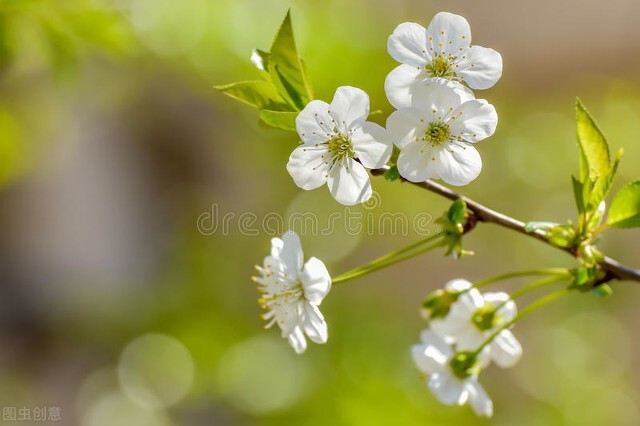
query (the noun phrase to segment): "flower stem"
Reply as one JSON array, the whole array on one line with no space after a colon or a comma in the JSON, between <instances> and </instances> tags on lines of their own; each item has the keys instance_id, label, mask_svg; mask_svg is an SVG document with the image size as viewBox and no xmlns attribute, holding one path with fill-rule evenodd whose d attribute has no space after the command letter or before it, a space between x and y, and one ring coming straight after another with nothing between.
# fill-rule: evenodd
<instances>
[{"instance_id":1,"label":"flower stem","mask_svg":"<svg viewBox=\"0 0 640 426\"><path fill-rule=\"evenodd\" d=\"M548 285L563 281L571 276L570 275L567 270L567 275L556 275L534 281L528 284L523 286L511 294L510 300L514 300L532 291L542 287Z\"/></svg>"},{"instance_id":2,"label":"flower stem","mask_svg":"<svg viewBox=\"0 0 640 426\"><path fill-rule=\"evenodd\" d=\"M342 274L332 280L333 285L362 276L386 267L396 264L432 250L442 245L442 240L436 241L443 235L434 235L383 256L373 260L367 264ZM435 240L435 244L428 245L427 247L419 248L422 246Z\"/></svg>"},{"instance_id":3,"label":"flower stem","mask_svg":"<svg viewBox=\"0 0 640 426\"><path fill-rule=\"evenodd\" d=\"M535 301L528 305L517 315L511 320L504 324L496 330L474 351L474 355L478 356L483 349L492 342L494 338L498 336L500 332L512 326L517 322L530 313L538 309L551 302L556 300L569 293L572 289L569 287L549 294Z\"/></svg>"},{"instance_id":4,"label":"flower stem","mask_svg":"<svg viewBox=\"0 0 640 426\"><path fill-rule=\"evenodd\" d=\"M474 287L481 288L488 285L499 281L506 280L512 278L524 276L535 275L548 275L555 276L568 277L570 274L569 270L565 268L547 268L545 269L540 269L520 271L508 273L489 278L478 282L474 283Z\"/></svg>"},{"instance_id":5,"label":"flower stem","mask_svg":"<svg viewBox=\"0 0 640 426\"><path fill-rule=\"evenodd\" d=\"M544 286L557 283L565 280L571 276L568 270L566 275L558 275L549 277L534 281L520 288L511 294L509 298L505 301L500 303L494 308L496 312L504 306L510 301L514 300L528 293Z\"/></svg>"}]
</instances>

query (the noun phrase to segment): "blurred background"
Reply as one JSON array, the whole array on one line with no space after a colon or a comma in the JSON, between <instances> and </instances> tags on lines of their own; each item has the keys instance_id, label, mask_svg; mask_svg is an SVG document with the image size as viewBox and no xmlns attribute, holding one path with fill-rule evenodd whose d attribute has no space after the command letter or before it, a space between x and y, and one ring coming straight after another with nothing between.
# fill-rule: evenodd
<instances>
[{"instance_id":1,"label":"blurred background","mask_svg":"<svg viewBox=\"0 0 640 426\"><path fill-rule=\"evenodd\" d=\"M612 150L626 149L615 190L638 175L640 160L640 27L636 24L640 3L634 0L542 0L527 5L512 1L312 0L55 0L0 0L0 402L3 424L127 425L455 425L640 425L639 285L614 282L614 296L603 300L590 294L572 295L527 318L514 330L526 350L523 360L512 370L489 369L480 377L495 403L494 419L478 420L469 409L438 405L413 366L409 350L425 326L418 309L421 298L456 276L476 280L518 269L573 265L572 259L538 242L483 224L464 241L477 255L457 261L433 253L335 288L321 306L329 324L330 342L297 356L275 329L264 331L255 286L249 278L291 217L303 217L290 225L301 234L306 255L322 258L334 276L419 238L414 232L366 226L357 236L345 226L348 214L380 224L381 214L400 213L432 230L448 203L415 187L374 179L375 196L371 203L346 211L323 189L302 193L283 168L296 141L295 134L260 128L255 111L216 92L211 86L259 77L249 60L252 47L267 50L282 19L290 7L300 52L307 62L317 99L330 100L337 85L353 85L367 90L380 123L392 110L383 93L383 78L397 65L386 53L386 38L401 21L425 24L441 9L460 14L470 20L475 44L497 49L504 58L504 76L495 88L477 93L495 105L501 118L496 135L478 145L485 165L481 176L461 192L523 220L565 221L575 216L570 181L578 166L572 105L580 95L608 136ZM608 255L640 268L638 232L611 230L599 244ZM334 213L341 213L332 232L321 232L303 218L313 211L321 230ZM495 286L510 291L518 282Z\"/></svg>"}]
</instances>

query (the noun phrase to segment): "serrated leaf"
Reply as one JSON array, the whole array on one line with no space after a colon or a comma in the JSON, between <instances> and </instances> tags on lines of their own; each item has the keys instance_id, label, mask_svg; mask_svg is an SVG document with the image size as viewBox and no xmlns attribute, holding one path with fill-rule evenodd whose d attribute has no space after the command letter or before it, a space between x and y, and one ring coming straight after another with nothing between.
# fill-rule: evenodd
<instances>
[{"instance_id":1,"label":"serrated leaf","mask_svg":"<svg viewBox=\"0 0 640 426\"><path fill-rule=\"evenodd\" d=\"M604 136L580 99L576 99L576 122L578 139L581 152L581 181L583 182L589 177L594 178L606 176L610 167L610 160L608 144Z\"/></svg>"},{"instance_id":2,"label":"serrated leaf","mask_svg":"<svg viewBox=\"0 0 640 426\"><path fill-rule=\"evenodd\" d=\"M277 111L289 111L293 109L282 99L272 84L266 81L245 81L221 86L215 86L216 89L235 99L239 100L258 109L265 109Z\"/></svg>"},{"instance_id":3,"label":"serrated leaf","mask_svg":"<svg viewBox=\"0 0 640 426\"><path fill-rule=\"evenodd\" d=\"M287 112L266 110L262 110L259 117L261 122L271 127L277 128L283 130L291 131L296 132L296 126L295 122L298 112Z\"/></svg>"},{"instance_id":4,"label":"serrated leaf","mask_svg":"<svg viewBox=\"0 0 640 426\"><path fill-rule=\"evenodd\" d=\"M617 153L615 158L607 174L597 179L594 185L589 198L588 206L590 210L597 208L606 197L610 190L616 175L620 160L623 154L623 150L621 148Z\"/></svg>"},{"instance_id":5,"label":"serrated leaf","mask_svg":"<svg viewBox=\"0 0 640 426\"><path fill-rule=\"evenodd\" d=\"M311 99L311 93L305 72L305 68L297 52L292 27L290 11L288 12L278 32L274 41L269 55L268 68L271 79L280 94L291 106L300 111Z\"/></svg>"},{"instance_id":6,"label":"serrated leaf","mask_svg":"<svg viewBox=\"0 0 640 426\"><path fill-rule=\"evenodd\" d=\"M533 232L537 230L542 230L546 231L552 228L559 226L560 224L552 222L535 221L531 221L526 223L524 229L527 232Z\"/></svg>"},{"instance_id":7,"label":"serrated leaf","mask_svg":"<svg viewBox=\"0 0 640 426\"><path fill-rule=\"evenodd\" d=\"M607 223L612 226L620 228L627 228L640 227L640 180L636 180L623 187L615 196L611 205L608 216Z\"/></svg>"}]
</instances>

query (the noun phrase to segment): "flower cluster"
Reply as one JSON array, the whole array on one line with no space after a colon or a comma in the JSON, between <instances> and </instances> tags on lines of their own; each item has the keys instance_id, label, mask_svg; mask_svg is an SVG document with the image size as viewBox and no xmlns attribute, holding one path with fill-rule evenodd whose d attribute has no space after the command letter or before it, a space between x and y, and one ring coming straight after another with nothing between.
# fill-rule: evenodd
<instances>
[{"instance_id":1,"label":"flower cluster","mask_svg":"<svg viewBox=\"0 0 640 426\"><path fill-rule=\"evenodd\" d=\"M388 40L388 53L401 64L388 75L385 82L385 91L390 102L397 110L387 118L387 128L400 152L397 164L400 175L409 181L420 182L431 178L440 179L451 185L466 185L478 176L482 168L482 161L474 144L490 136L495 132L498 118L494 107L486 101L475 99L473 92L461 83L466 83L471 89L484 89L493 86L502 74L502 62L500 54L491 49L470 45L471 37L469 24L463 17L443 12L437 14L426 29L415 23L403 23L398 26Z\"/></svg>"},{"instance_id":2,"label":"flower cluster","mask_svg":"<svg viewBox=\"0 0 640 426\"><path fill-rule=\"evenodd\" d=\"M494 85L502 74L502 60L500 54L491 49L470 45L471 39L469 24L463 17L443 12L435 16L428 28L412 23L404 23L398 26L388 40L388 53L401 64L388 75L385 82L385 91L389 101L397 110L389 116L385 128L367 121L369 113L369 97L363 90L347 86L338 88L330 105L317 99L307 104L296 118L296 129L302 143L291 155L286 169L301 189L312 190L326 184L336 200L344 205L353 205L367 201L371 197L372 191L367 169L382 168L389 161L394 143L400 151L397 163L399 174L408 181L419 182L432 178L440 179L452 185L466 185L478 176L482 167L482 160L474 144L492 135L497 127L497 115L494 107L486 101L475 99L474 94L464 83L473 89L485 89Z\"/></svg>"},{"instance_id":3,"label":"flower cluster","mask_svg":"<svg viewBox=\"0 0 640 426\"><path fill-rule=\"evenodd\" d=\"M469 402L475 412L482 416L491 416L493 412L492 401L477 379L481 370L489 365L492 360L498 367L507 368L515 365L522 355L522 347L509 329L512 321L516 316L516 305L506 293L498 292L482 293L465 280L457 279L447 283L444 290L437 291L424 302L425 313L429 320L430 329L423 331L421 338L421 343L413 346L412 353L415 363L420 371L427 376L427 385L441 402L448 405L462 405Z\"/></svg>"}]
</instances>

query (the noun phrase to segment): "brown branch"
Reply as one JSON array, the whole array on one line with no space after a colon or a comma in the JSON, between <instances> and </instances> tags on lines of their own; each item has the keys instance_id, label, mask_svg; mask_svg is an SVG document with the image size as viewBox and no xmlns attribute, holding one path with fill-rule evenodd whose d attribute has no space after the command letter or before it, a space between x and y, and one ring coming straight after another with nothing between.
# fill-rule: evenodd
<instances>
[{"instance_id":1,"label":"brown branch","mask_svg":"<svg viewBox=\"0 0 640 426\"><path fill-rule=\"evenodd\" d=\"M401 178L404 181L432 192L451 200L462 199L466 202L468 209L472 214L472 226L467 229L472 230L476 222L492 223L507 228L524 235L535 238L551 246L561 250L575 257L580 255L572 248L564 248L553 244L547 239L544 231L540 230L529 232L525 231L525 223L489 208L473 200L459 194L442 185L430 180L423 182L411 182ZM612 279L633 281L640 282L640 271L624 265L615 260L605 256L599 264L605 274L604 278L600 279L598 284L609 281ZM390 168L386 166L383 168L371 170L371 173L376 176L382 175Z\"/></svg>"}]
</instances>

